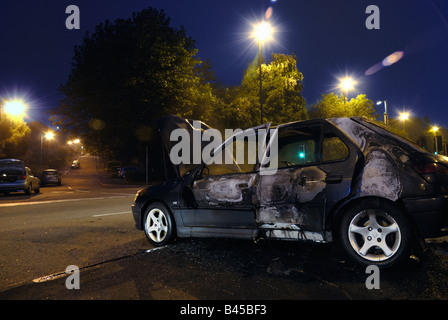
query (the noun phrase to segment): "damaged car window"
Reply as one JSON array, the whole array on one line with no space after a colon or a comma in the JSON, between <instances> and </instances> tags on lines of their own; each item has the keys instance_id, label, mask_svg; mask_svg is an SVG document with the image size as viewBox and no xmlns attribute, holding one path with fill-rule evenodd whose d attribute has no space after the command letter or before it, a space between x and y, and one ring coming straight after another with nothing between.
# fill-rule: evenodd
<instances>
[{"instance_id":1,"label":"damaged car window","mask_svg":"<svg viewBox=\"0 0 448 320\"><path fill-rule=\"evenodd\" d=\"M323 146L322 150L323 154L323 162L343 161L349 156L349 152L348 148L344 142L340 138L336 136L332 133L326 133L323 142Z\"/></svg>"},{"instance_id":2,"label":"damaged car window","mask_svg":"<svg viewBox=\"0 0 448 320\"><path fill-rule=\"evenodd\" d=\"M321 128L320 126L312 126L310 127L296 128L284 130L279 133L278 142L278 164L279 168L283 168L298 165L306 165L316 163L318 160L318 150Z\"/></svg>"},{"instance_id":3,"label":"damaged car window","mask_svg":"<svg viewBox=\"0 0 448 320\"><path fill-rule=\"evenodd\" d=\"M206 166L205 174L210 176L237 173L248 173L254 171L257 160L259 145L257 142L256 135L252 134L253 135L233 137L232 141L226 144L224 148L220 150L220 153L215 155L214 162Z\"/></svg>"}]
</instances>

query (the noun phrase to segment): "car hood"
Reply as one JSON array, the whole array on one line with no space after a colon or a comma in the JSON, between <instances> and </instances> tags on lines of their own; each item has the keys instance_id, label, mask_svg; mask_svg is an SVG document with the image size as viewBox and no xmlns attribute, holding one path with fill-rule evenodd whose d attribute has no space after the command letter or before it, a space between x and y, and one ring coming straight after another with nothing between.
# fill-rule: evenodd
<instances>
[{"instance_id":1,"label":"car hood","mask_svg":"<svg viewBox=\"0 0 448 320\"><path fill-rule=\"evenodd\" d=\"M186 119L173 115L167 115L156 120L156 124L160 133L162 141L168 153L168 157L165 158L170 160L174 166L178 177L181 177L196 167L202 164L196 160L198 148L200 148L201 154L204 147L211 142L200 139L201 142L199 146L195 146L193 142L193 137L197 136L201 137L207 129L214 129L201 121L197 120ZM188 163L181 163L175 164L170 157L172 151L175 147L174 153L178 152L180 142L187 142L189 150L190 158ZM182 139L187 137L179 137L175 131L179 129L184 129L188 134L188 141L182 141ZM196 156L194 160L194 150L196 152Z\"/></svg>"}]
</instances>

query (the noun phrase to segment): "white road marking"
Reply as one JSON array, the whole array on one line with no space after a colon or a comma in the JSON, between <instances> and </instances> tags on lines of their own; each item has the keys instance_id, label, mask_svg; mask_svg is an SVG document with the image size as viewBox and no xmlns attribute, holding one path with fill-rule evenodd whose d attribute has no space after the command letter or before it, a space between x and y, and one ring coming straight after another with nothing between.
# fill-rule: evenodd
<instances>
[{"instance_id":1,"label":"white road marking","mask_svg":"<svg viewBox=\"0 0 448 320\"><path fill-rule=\"evenodd\" d=\"M116 192L111 192L105 193L107 192L101 192L101 194L108 194L123 195L127 196L131 195L135 195L135 193L129 194L131 193L126 193L120 192L122 193Z\"/></svg>"},{"instance_id":2,"label":"white road marking","mask_svg":"<svg viewBox=\"0 0 448 320\"><path fill-rule=\"evenodd\" d=\"M25 202L7 203L0 204L0 207L9 207L22 206L31 205L48 204L52 203L71 202L81 201L94 200L95 200L116 199L129 197L130 198L134 197L134 195L129 195L127 196L118 196L106 197L86 198L68 199L56 200L36 201L29 202Z\"/></svg>"},{"instance_id":3,"label":"white road marking","mask_svg":"<svg viewBox=\"0 0 448 320\"><path fill-rule=\"evenodd\" d=\"M132 212L130 211L125 211L121 212L110 213L102 214L94 215L91 217L97 217L108 216L115 215L124 214L128 214Z\"/></svg>"}]
</instances>

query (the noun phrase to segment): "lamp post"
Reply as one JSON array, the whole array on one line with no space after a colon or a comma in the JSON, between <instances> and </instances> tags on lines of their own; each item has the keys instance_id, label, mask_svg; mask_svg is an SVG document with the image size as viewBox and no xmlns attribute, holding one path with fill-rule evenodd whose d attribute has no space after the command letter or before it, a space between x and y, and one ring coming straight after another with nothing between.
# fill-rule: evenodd
<instances>
[{"instance_id":1,"label":"lamp post","mask_svg":"<svg viewBox=\"0 0 448 320\"><path fill-rule=\"evenodd\" d=\"M261 120L260 124L264 123L263 119L263 115L262 82L262 77L261 54L261 44L266 42L271 39L273 30L270 24L266 22L263 22L254 26L253 37L257 40L258 44L258 55L259 73L260 91L259 89L260 109L260 116Z\"/></svg>"},{"instance_id":2,"label":"lamp post","mask_svg":"<svg viewBox=\"0 0 448 320\"><path fill-rule=\"evenodd\" d=\"M433 153L437 154L438 152L438 146L437 137L437 133L439 129L439 127L437 126L433 126L431 129L432 132L434 132L435 148L435 152Z\"/></svg>"},{"instance_id":3,"label":"lamp post","mask_svg":"<svg viewBox=\"0 0 448 320\"><path fill-rule=\"evenodd\" d=\"M45 133L41 133L40 148L41 146L40 155L40 172L42 178L43 170L43 142L44 138L48 140L50 140L54 138L54 133L52 132L49 132Z\"/></svg>"},{"instance_id":4,"label":"lamp post","mask_svg":"<svg viewBox=\"0 0 448 320\"><path fill-rule=\"evenodd\" d=\"M357 82L351 77L349 76L345 76L347 77L341 78L339 80L339 87L341 90L343 94L344 104L344 110L345 116L348 116L346 108L347 98L347 93L352 90L354 90L354 86L355 86Z\"/></svg>"},{"instance_id":5,"label":"lamp post","mask_svg":"<svg viewBox=\"0 0 448 320\"><path fill-rule=\"evenodd\" d=\"M387 128L388 128L388 124L389 120L388 121L387 105L387 100L383 100L385 101L377 101L377 103L375 104L379 105L383 103L384 103L384 109L385 107L384 116L384 123L386 127Z\"/></svg>"}]
</instances>

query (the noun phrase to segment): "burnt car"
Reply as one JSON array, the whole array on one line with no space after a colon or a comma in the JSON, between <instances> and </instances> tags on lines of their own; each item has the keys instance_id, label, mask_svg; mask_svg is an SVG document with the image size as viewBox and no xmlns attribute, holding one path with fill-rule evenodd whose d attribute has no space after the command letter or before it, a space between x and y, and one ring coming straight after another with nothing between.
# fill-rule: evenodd
<instances>
[{"instance_id":1,"label":"burnt car","mask_svg":"<svg viewBox=\"0 0 448 320\"><path fill-rule=\"evenodd\" d=\"M28 196L34 190L35 194L40 192L40 181L32 172L30 168L26 167L24 162L22 160L14 159L0 159L0 193L8 194L11 192L24 191Z\"/></svg>"},{"instance_id":2,"label":"burnt car","mask_svg":"<svg viewBox=\"0 0 448 320\"><path fill-rule=\"evenodd\" d=\"M221 144L202 145L212 139L203 134L200 145L194 145L194 138L211 130L204 123L199 127L191 120L168 116L158 120L159 129L176 173L175 177L162 183L141 189L137 192L132 208L136 228L144 231L150 243L155 246L163 246L178 237L220 237L246 239L258 238L323 242L339 241L348 255L362 265L392 266L408 258L421 239L445 236L448 232L448 158L430 153L406 140L376 125L368 119L358 117L350 118L315 119L284 124L273 127L268 124L250 129L237 131ZM191 150L180 150L176 136L172 134L176 128L185 131L184 138L192 137ZM201 162L179 161L178 157L194 158L203 150Z\"/></svg>"},{"instance_id":3,"label":"burnt car","mask_svg":"<svg viewBox=\"0 0 448 320\"><path fill-rule=\"evenodd\" d=\"M42 176L41 182L42 186L46 185L53 184L61 185L62 181L61 174L55 169L47 169L43 171Z\"/></svg>"}]
</instances>

